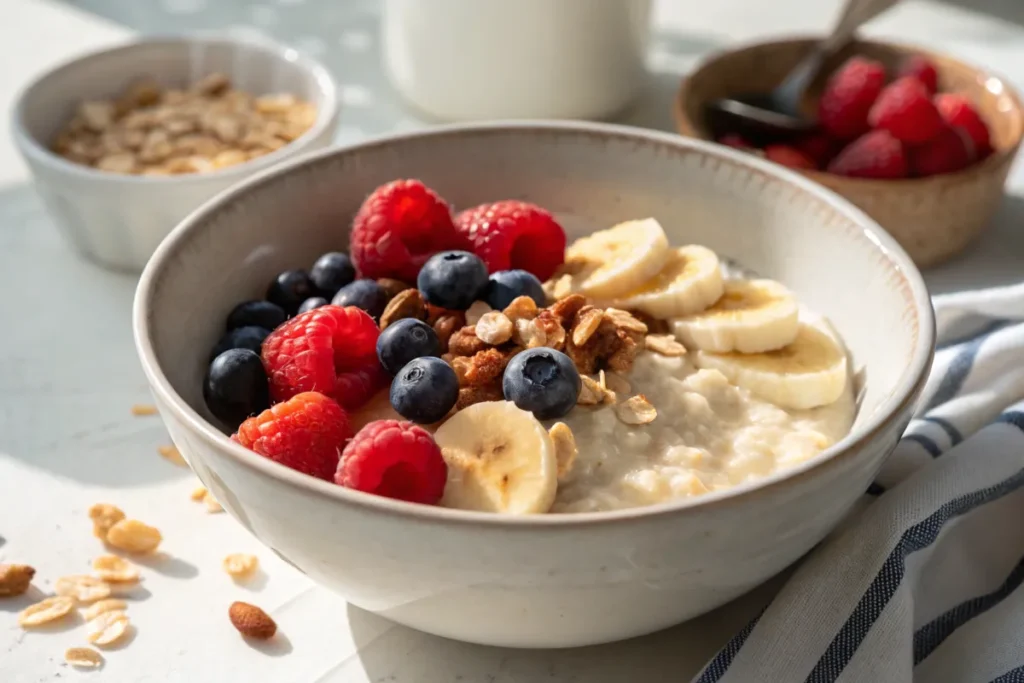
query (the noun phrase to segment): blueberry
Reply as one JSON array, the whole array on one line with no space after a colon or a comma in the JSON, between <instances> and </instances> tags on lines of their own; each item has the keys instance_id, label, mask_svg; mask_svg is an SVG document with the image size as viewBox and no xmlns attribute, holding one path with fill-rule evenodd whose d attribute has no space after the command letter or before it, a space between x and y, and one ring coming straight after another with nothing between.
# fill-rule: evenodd
<instances>
[{"instance_id":1,"label":"blueberry","mask_svg":"<svg viewBox=\"0 0 1024 683\"><path fill-rule=\"evenodd\" d=\"M485 300L494 310L503 310L516 298L520 296L530 296L540 308L547 306L546 297L541 282L537 277L527 271L517 270L498 271L490 276L486 291Z\"/></svg>"},{"instance_id":2,"label":"blueberry","mask_svg":"<svg viewBox=\"0 0 1024 683\"><path fill-rule=\"evenodd\" d=\"M308 298L315 295L314 287L306 271L296 269L282 272L273 280L268 289L266 296L267 300L278 305L290 315L294 315L302 303Z\"/></svg>"},{"instance_id":3,"label":"blueberry","mask_svg":"<svg viewBox=\"0 0 1024 683\"><path fill-rule=\"evenodd\" d=\"M259 354L264 340L270 334L270 330L256 326L245 326L230 330L222 336L213 349L211 356L211 361L225 351L232 349L247 349Z\"/></svg>"},{"instance_id":4,"label":"blueberry","mask_svg":"<svg viewBox=\"0 0 1024 683\"><path fill-rule=\"evenodd\" d=\"M284 322L287 318L287 314L284 309L277 305L268 301L260 300L256 301L249 301L238 304L229 314L227 318L227 329L230 330L246 326L255 326L264 328L268 330L273 330Z\"/></svg>"},{"instance_id":5,"label":"blueberry","mask_svg":"<svg viewBox=\"0 0 1024 683\"><path fill-rule=\"evenodd\" d=\"M387 294L376 281L369 279L361 279L353 282L340 289L334 297L331 303L340 306L357 306L372 316L375 320L379 318L388 301Z\"/></svg>"},{"instance_id":6,"label":"blueberry","mask_svg":"<svg viewBox=\"0 0 1024 683\"><path fill-rule=\"evenodd\" d=\"M230 349L217 356L210 365L204 381L203 392L207 406L216 417L234 429L246 418L268 408L270 403L268 381L260 356L249 349Z\"/></svg>"},{"instance_id":7,"label":"blueberry","mask_svg":"<svg viewBox=\"0 0 1024 683\"><path fill-rule=\"evenodd\" d=\"M417 286L427 301L438 307L455 310L465 310L480 297L487 284L488 271L486 265L476 256L466 251L446 251L434 255L422 266L417 279Z\"/></svg>"},{"instance_id":8,"label":"blueberry","mask_svg":"<svg viewBox=\"0 0 1024 683\"><path fill-rule=\"evenodd\" d=\"M545 347L539 347L516 354L508 364L503 375L502 385L504 397L513 402L520 408L531 412L539 419L554 419L565 415L575 406L581 387L581 378L573 362L564 353Z\"/></svg>"},{"instance_id":9,"label":"blueberry","mask_svg":"<svg viewBox=\"0 0 1024 683\"><path fill-rule=\"evenodd\" d=\"M300 306L297 313L302 313L307 312L328 304L327 298L319 297L312 297L305 300Z\"/></svg>"},{"instance_id":10,"label":"blueberry","mask_svg":"<svg viewBox=\"0 0 1024 683\"><path fill-rule=\"evenodd\" d=\"M390 401L393 408L402 416L410 421L422 424L431 424L444 418L454 406L458 398L459 386L454 370L444 361L435 357L421 357L411 361L400 370L392 382L390 390Z\"/></svg>"},{"instance_id":11,"label":"blueberry","mask_svg":"<svg viewBox=\"0 0 1024 683\"><path fill-rule=\"evenodd\" d=\"M355 267L348 255L338 252L329 252L317 259L310 271L310 279L321 295L328 299L332 298L340 289L354 281L356 277Z\"/></svg>"},{"instance_id":12,"label":"blueberry","mask_svg":"<svg viewBox=\"0 0 1024 683\"><path fill-rule=\"evenodd\" d=\"M438 337L432 327L417 319L409 318L400 320L388 326L380 335L377 342L377 356L383 368L393 375L397 374L406 364L417 358L430 356L437 357L441 356L441 345Z\"/></svg>"}]
</instances>

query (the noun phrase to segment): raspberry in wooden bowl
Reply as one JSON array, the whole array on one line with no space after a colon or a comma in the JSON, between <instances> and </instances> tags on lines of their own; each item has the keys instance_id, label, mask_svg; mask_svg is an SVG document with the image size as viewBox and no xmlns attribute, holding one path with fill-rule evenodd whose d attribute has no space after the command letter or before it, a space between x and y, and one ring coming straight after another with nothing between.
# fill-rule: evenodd
<instances>
[{"instance_id":1,"label":"raspberry in wooden bowl","mask_svg":"<svg viewBox=\"0 0 1024 683\"><path fill-rule=\"evenodd\" d=\"M807 37L755 43L716 54L701 63L684 81L673 105L677 127L682 134L740 147L804 174L858 205L889 231L921 267L936 265L958 254L985 230L1001 203L1004 185L1024 133L1024 111L1019 97L1004 79L952 57L909 46L871 41L857 41L834 57L809 91L804 112L822 124L818 133L775 144L753 143L724 130L712 131L704 114L707 102L745 92L767 91L779 83L816 41Z\"/></svg>"}]
</instances>

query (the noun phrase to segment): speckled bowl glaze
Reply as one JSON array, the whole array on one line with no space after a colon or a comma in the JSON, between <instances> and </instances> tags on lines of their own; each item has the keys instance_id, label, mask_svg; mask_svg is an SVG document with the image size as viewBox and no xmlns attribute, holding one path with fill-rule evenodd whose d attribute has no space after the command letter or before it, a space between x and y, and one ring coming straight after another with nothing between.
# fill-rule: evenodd
<instances>
[{"instance_id":1,"label":"speckled bowl glaze","mask_svg":"<svg viewBox=\"0 0 1024 683\"><path fill-rule=\"evenodd\" d=\"M805 171L805 175L835 191L865 211L894 236L921 268L940 264L964 250L988 227L1003 198L1005 182L1024 135L1024 107L1015 91L1003 78L949 56L906 45L859 40L835 56L823 73L827 74L853 54L863 54L880 61L892 71L910 54L924 54L937 66L940 90L965 94L974 102L990 128L994 153L982 162L955 173L905 180L878 180L851 178L818 171ZM712 137L703 119L703 106L711 100L736 93L770 89L794 67L817 39L802 37L754 43L714 54L697 67L684 81L674 102L674 113L680 133L705 139ZM824 77L810 91L807 104L810 113L816 109L816 97L823 85Z\"/></svg>"},{"instance_id":2,"label":"speckled bowl glaze","mask_svg":"<svg viewBox=\"0 0 1024 683\"><path fill-rule=\"evenodd\" d=\"M865 214L810 180L738 151L671 135L592 123L505 123L436 128L323 153L262 174L213 200L179 225L157 250L138 284L134 328L140 358L171 436L203 483L242 524L284 559L356 605L417 629L465 641L512 647L579 646L638 636L694 617L737 597L787 566L818 543L862 495L909 420L930 364L934 333L931 305L921 277L903 250ZM207 354L234 302L262 295L273 273L310 263L321 252L346 247L350 217L373 187L399 177L421 178L459 208L505 197L534 201L556 212L572 238L632 217L656 216L676 244L701 243L793 288L805 304L829 316L851 350L862 405L853 432L818 458L782 473L729 490L645 508L591 514L508 517L414 505L348 490L289 470L233 443L208 421L200 390Z\"/></svg>"}]
</instances>

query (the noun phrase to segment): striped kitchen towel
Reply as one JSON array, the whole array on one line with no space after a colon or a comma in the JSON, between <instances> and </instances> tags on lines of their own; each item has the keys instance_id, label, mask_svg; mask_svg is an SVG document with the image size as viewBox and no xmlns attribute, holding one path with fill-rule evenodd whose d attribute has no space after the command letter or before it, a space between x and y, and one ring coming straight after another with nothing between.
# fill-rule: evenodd
<instances>
[{"instance_id":1,"label":"striped kitchen towel","mask_svg":"<svg viewBox=\"0 0 1024 683\"><path fill-rule=\"evenodd\" d=\"M807 556L768 606L723 648L694 681L704 683L1024 683L1024 472L1024 285L934 297L940 344L918 413L866 497L866 502L830 537Z\"/></svg>"}]
</instances>

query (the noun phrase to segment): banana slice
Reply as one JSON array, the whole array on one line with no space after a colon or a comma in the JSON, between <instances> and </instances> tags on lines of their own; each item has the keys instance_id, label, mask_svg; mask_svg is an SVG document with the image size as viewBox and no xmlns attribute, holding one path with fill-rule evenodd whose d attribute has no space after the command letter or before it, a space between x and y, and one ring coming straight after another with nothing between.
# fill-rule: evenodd
<instances>
[{"instance_id":1,"label":"banana slice","mask_svg":"<svg viewBox=\"0 0 1024 683\"><path fill-rule=\"evenodd\" d=\"M656 276L637 289L598 305L604 308L611 307L630 310L639 310L661 319L690 315L704 310L716 302L723 294L723 279L718 257L714 251L698 245L690 245L670 250L666 264Z\"/></svg>"},{"instance_id":2,"label":"banana slice","mask_svg":"<svg viewBox=\"0 0 1024 683\"><path fill-rule=\"evenodd\" d=\"M791 292L779 283L771 280L729 280L724 283L724 292L715 304L700 313L671 319L671 328L676 337L689 348L718 353L736 352L747 353L759 353L784 347L796 338L799 326L797 302Z\"/></svg>"},{"instance_id":3,"label":"banana slice","mask_svg":"<svg viewBox=\"0 0 1024 683\"><path fill-rule=\"evenodd\" d=\"M812 325L800 324L796 338L792 343L778 350L755 354L730 353L720 354L698 351L692 355L696 367L718 370L733 383L749 390L753 394L782 408L807 409L833 403L841 397L847 380L847 358L844 350L833 337Z\"/></svg>"},{"instance_id":4,"label":"banana slice","mask_svg":"<svg viewBox=\"0 0 1024 683\"><path fill-rule=\"evenodd\" d=\"M456 413L436 431L435 438L448 465L448 477L441 505L452 508L512 514L545 513L553 504L557 489L557 467L556 448L548 432L531 413L520 409L508 401L493 401L474 404Z\"/></svg>"},{"instance_id":5,"label":"banana slice","mask_svg":"<svg viewBox=\"0 0 1024 683\"><path fill-rule=\"evenodd\" d=\"M572 291L594 298L613 298L631 291L641 286L660 272L668 259L670 252L668 240L660 224L652 218L620 223L610 228L576 240L566 251L566 263L564 270L571 275L570 285Z\"/></svg>"}]
</instances>

